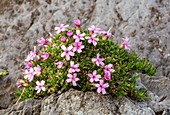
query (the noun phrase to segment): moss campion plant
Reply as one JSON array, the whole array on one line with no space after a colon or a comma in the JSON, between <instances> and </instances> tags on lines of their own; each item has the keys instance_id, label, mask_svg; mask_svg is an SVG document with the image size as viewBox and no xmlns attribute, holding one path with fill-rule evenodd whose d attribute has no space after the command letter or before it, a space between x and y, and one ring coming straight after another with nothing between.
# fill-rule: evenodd
<instances>
[{"instance_id":1,"label":"moss campion plant","mask_svg":"<svg viewBox=\"0 0 170 115\"><path fill-rule=\"evenodd\" d=\"M39 46L41 50L37 51L35 46L33 51L31 51L25 60L25 68L23 74L23 79L18 81L17 84L19 88L18 94L21 100L29 98L41 98L47 95L54 94L52 93L62 92L72 88L84 91L94 91L98 93L105 94L110 94L114 96L120 97L125 96L129 96L140 100L145 98L145 91L143 90L138 91L136 87L137 86L136 79L140 76L135 73L139 72L150 75L155 75L156 70L150 63L150 62L144 59L140 59L138 55L131 51L128 39L123 38L122 40L123 42L121 46L115 44L112 38L112 34L99 28L92 26L86 30L81 29L81 24L80 19L75 21L76 28L71 28L67 25L62 24L58 27L55 27L56 33L55 35L50 33L49 39L41 38L38 42Z\"/></svg>"}]
</instances>

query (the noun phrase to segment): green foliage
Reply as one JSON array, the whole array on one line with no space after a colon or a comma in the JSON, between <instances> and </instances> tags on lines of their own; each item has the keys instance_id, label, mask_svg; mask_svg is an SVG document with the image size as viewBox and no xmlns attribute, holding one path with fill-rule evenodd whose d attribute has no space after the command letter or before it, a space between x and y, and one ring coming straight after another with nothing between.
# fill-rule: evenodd
<instances>
[{"instance_id":1,"label":"green foliage","mask_svg":"<svg viewBox=\"0 0 170 115\"><path fill-rule=\"evenodd\" d=\"M103 80L104 72L103 67L99 67L90 60L93 58L95 58L97 53L99 53L101 57L105 59L104 61L105 65L112 64L115 72L111 73L111 80L104 82L108 82L109 86L105 91L117 97L129 96L135 99L139 100L143 100L146 96L146 90L138 91L136 88L137 84L135 80L141 76L136 76L136 72L140 72L144 74L147 74L151 76L155 75L156 69L152 66L148 60L144 59L140 59L138 55L134 52L129 52L124 49L119 47L112 39L108 39L104 40L102 35L98 35L99 41L97 42L97 46L88 43L88 39L83 41L84 49L82 49L82 53L75 53L74 57L71 57L71 59L76 65L78 62L79 66L80 72L77 73L77 77L80 79L77 83L77 86L72 86L72 84L65 81L68 79L67 73L70 67L70 63L64 58L66 57L61 57L61 53L64 51L61 49L61 45L65 45L67 47L74 43L74 39L66 34L72 28L68 28L66 31L59 34L56 34L51 43L49 43L45 49L43 48L40 50L38 55L41 56L43 52L47 52L51 54L49 58L45 60L37 59L31 61L33 67L40 66L42 70L40 75L34 75L34 79L31 83L26 79L24 79L23 86L18 92L18 96L23 100L29 98L41 98L47 95L53 94L59 91L65 91L71 88L73 88L84 91L96 91L97 87L94 87L94 83L89 82L90 78L88 77L88 73L92 73L94 69L97 70L97 74L101 75ZM45 80L45 85L46 91L41 91L40 93L36 93L35 86L36 88L36 81L40 81ZM64 62L64 66L58 69L55 64L60 61ZM86 33L86 36L92 36L88 30L81 30L81 33ZM67 40L65 44L61 40L61 36L65 36ZM76 34L76 30L72 29L74 34Z\"/></svg>"},{"instance_id":2,"label":"green foliage","mask_svg":"<svg viewBox=\"0 0 170 115\"><path fill-rule=\"evenodd\" d=\"M3 71L5 72L0 72L0 78L5 76L9 74L7 70Z\"/></svg>"}]
</instances>

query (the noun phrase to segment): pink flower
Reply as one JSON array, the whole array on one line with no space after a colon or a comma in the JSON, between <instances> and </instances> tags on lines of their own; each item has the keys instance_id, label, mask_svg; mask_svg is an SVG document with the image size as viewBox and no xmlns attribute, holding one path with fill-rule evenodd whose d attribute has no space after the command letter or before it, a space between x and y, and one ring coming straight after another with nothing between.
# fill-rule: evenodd
<instances>
[{"instance_id":1,"label":"pink flower","mask_svg":"<svg viewBox=\"0 0 170 115\"><path fill-rule=\"evenodd\" d=\"M75 72L73 75L71 74L66 75L70 78L65 81L70 82L72 82L73 86L77 86L76 82L80 79L78 77L77 79L77 74Z\"/></svg>"},{"instance_id":2,"label":"pink flower","mask_svg":"<svg viewBox=\"0 0 170 115\"><path fill-rule=\"evenodd\" d=\"M24 60L27 62L33 60L37 57L36 46L34 46L34 51L31 51L30 54L28 54L27 58Z\"/></svg>"},{"instance_id":3,"label":"pink flower","mask_svg":"<svg viewBox=\"0 0 170 115\"><path fill-rule=\"evenodd\" d=\"M70 61L70 69L67 71L70 73L79 72L81 70L77 67L79 67L79 64L74 64L74 62L72 61Z\"/></svg>"},{"instance_id":4,"label":"pink flower","mask_svg":"<svg viewBox=\"0 0 170 115\"><path fill-rule=\"evenodd\" d=\"M57 32L55 33L60 34L58 33L63 32L67 29L64 29L70 25L66 25L62 24L58 27L55 27L55 29Z\"/></svg>"},{"instance_id":5,"label":"pink flower","mask_svg":"<svg viewBox=\"0 0 170 115\"><path fill-rule=\"evenodd\" d=\"M100 80L99 84L94 84L94 86L98 88L97 91L98 93L102 92L102 94L106 94L106 92L105 88L109 87L109 84L107 83L105 83L105 85L103 80Z\"/></svg>"},{"instance_id":6,"label":"pink flower","mask_svg":"<svg viewBox=\"0 0 170 115\"><path fill-rule=\"evenodd\" d=\"M78 51L76 52L81 53L83 48L84 48L84 45L82 45L82 42L74 42L74 45L73 52Z\"/></svg>"},{"instance_id":7,"label":"pink flower","mask_svg":"<svg viewBox=\"0 0 170 115\"><path fill-rule=\"evenodd\" d=\"M48 44L49 42L49 41L42 37L40 38L42 39L38 40L39 46L44 46Z\"/></svg>"},{"instance_id":8,"label":"pink flower","mask_svg":"<svg viewBox=\"0 0 170 115\"><path fill-rule=\"evenodd\" d=\"M76 30L76 35L73 36L73 37L75 40L75 42L79 42L80 40L84 40L84 38L83 38L85 35L85 33L82 33L81 35L80 30Z\"/></svg>"},{"instance_id":9,"label":"pink flower","mask_svg":"<svg viewBox=\"0 0 170 115\"><path fill-rule=\"evenodd\" d=\"M46 40L50 43L51 43L53 38L54 38L54 35L53 34L49 32L50 36L51 37Z\"/></svg>"},{"instance_id":10,"label":"pink flower","mask_svg":"<svg viewBox=\"0 0 170 115\"><path fill-rule=\"evenodd\" d=\"M97 81L99 81L99 78L101 78L101 75L97 75L96 76L97 72L95 69L92 74L90 72L88 75L90 78L90 82Z\"/></svg>"},{"instance_id":11,"label":"pink flower","mask_svg":"<svg viewBox=\"0 0 170 115\"><path fill-rule=\"evenodd\" d=\"M64 44L66 42L66 38L63 36L62 35L61 40Z\"/></svg>"},{"instance_id":12,"label":"pink flower","mask_svg":"<svg viewBox=\"0 0 170 115\"><path fill-rule=\"evenodd\" d=\"M104 76L105 80L110 80L111 78L110 72L107 71Z\"/></svg>"},{"instance_id":13,"label":"pink flower","mask_svg":"<svg viewBox=\"0 0 170 115\"><path fill-rule=\"evenodd\" d=\"M67 33L68 36L71 37L73 36L73 34L72 30L69 30Z\"/></svg>"},{"instance_id":14,"label":"pink flower","mask_svg":"<svg viewBox=\"0 0 170 115\"><path fill-rule=\"evenodd\" d=\"M62 67L64 63L62 62L58 62L56 63L57 67L57 68L61 68Z\"/></svg>"},{"instance_id":15,"label":"pink flower","mask_svg":"<svg viewBox=\"0 0 170 115\"><path fill-rule=\"evenodd\" d=\"M74 56L74 52L70 51L74 48L73 47L72 45L67 48L63 45L60 47L65 51L61 54L61 58L62 57L66 56L66 60L70 60L70 56Z\"/></svg>"},{"instance_id":16,"label":"pink flower","mask_svg":"<svg viewBox=\"0 0 170 115\"><path fill-rule=\"evenodd\" d=\"M24 77L26 80L27 78L30 83L33 79L35 74L34 72L34 69L32 68L28 69L30 70L25 70L24 74L26 75Z\"/></svg>"},{"instance_id":17,"label":"pink flower","mask_svg":"<svg viewBox=\"0 0 170 115\"><path fill-rule=\"evenodd\" d=\"M29 69L33 66L31 62L26 62L25 67L27 69Z\"/></svg>"},{"instance_id":18,"label":"pink flower","mask_svg":"<svg viewBox=\"0 0 170 115\"><path fill-rule=\"evenodd\" d=\"M51 40L52 38L53 40L54 36L53 34L49 32Z\"/></svg>"},{"instance_id":19,"label":"pink flower","mask_svg":"<svg viewBox=\"0 0 170 115\"><path fill-rule=\"evenodd\" d=\"M98 53L96 58L92 58L92 62L95 62L97 66L101 66L99 65L104 66L104 63L101 61L104 61L104 58L100 58L100 54Z\"/></svg>"},{"instance_id":20,"label":"pink flower","mask_svg":"<svg viewBox=\"0 0 170 115\"><path fill-rule=\"evenodd\" d=\"M34 67L34 74L39 75L41 74L41 68L38 64L37 67Z\"/></svg>"},{"instance_id":21,"label":"pink flower","mask_svg":"<svg viewBox=\"0 0 170 115\"><path fill-rule=\"evenodd\" d=\"M92 34L92 36L90 37L86 37L87 40L88 38L88 43L93 43L94 46L98 45L97 44L96 40L97 41L99 41L99 38L96 38L96 34Z\"/></svg>"},{"instance_id":22,"label":"pink flower","mask_svg":"<svg viewBox=\"0 0 170 115\"><path fill-rule=\"evenodd\" d=\"M80 27L81 25L81 21L78 19L74 21L75 25Z\"/></svg>"},{"instance_id":23,"label":"pink flower","mask_svg":"<svg viewBox=\"0 0 170 115\"><path fill-rule=\"evenodd\" d=\"M44 86L45 82L46 81L42 80L40 81L42 82L36 81L36 85L37 85L35 89L36 91L37 89L37 93L40 93L41 90L44 91L46 90Z\"/></svg>"},{"instance_id":24,"label":"pink flower","mask_svg":"<svg viewBox=\"0 0 170 115\"><path fill-rule=\"evenodd\" d=\"M44 51L42 56L41 54L41 58L44 60L48 59L50 55L49 53L45 52Z\"/></svg>"},{"instance_id":25,"label":"pink flower","mask_svg":"<svg viewBox=\"0 0 170 115\"><path fill-rule=\"evenodd\" d=\"M107 72L112 73L116 70L112 69L113 64L112 66L112 64L108 64L107 66L106 64L104 71Z\"/></svg>"},{"instance_id":26,"label":"pink flower","mask_svg":"<svg viewBox=\"0 0 170 115\"><path fill-rule=\"evenodd\" d=\"M89 28L87 29L93 33L98 33L102 30L101 29L96 27L93 25Z\"/></svg>"},{"instance_id":27,"label":"pink flower","mask_svg":"<svg viewBox=\"0 0 170 115\"><path fill-rule=\"evenodd\" d=\"M18 88L22 87L23 85L24 84L20 81L18 81L17 84Z\"/></svg>"},{"instance_id":28,"label":"pink flower","mask_svg":"<svg viewBox=\"0 0 170 115\"><path fill-rule=\"evenodd\" d=\"M127 38L122 38L123 40L123 44L124 48L130 51L129 39Z\"/></svg>"}]
</instances>

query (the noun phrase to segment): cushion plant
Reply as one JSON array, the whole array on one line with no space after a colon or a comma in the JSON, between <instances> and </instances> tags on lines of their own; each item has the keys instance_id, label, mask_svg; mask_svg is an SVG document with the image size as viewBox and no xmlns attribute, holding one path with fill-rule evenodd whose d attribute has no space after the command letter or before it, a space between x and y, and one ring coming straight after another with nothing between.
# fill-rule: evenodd
<instances>
[{"instance_id":1,"label":"cushion plant","mask_svg":"<svg viewBox=\"0 0 170 115\"><path fill-rule=\"evenodd\" d=\"M34 51L30 52L25 60L25 66L23 74L23 79L20 79L17 83L19 89L18 94L21 100L29 98L41 98L47 95L59 92L65 91L71 88L84 91L94 91L98 93L105 94L110 94L117 97L128 96L139 100L143 100L146 97L145 92L147 90L137 90L136 86L139 85L135 82L139 76L138 72L150 75L155 75L156 69L145 59L140 59L138 55L134 52L130 50L128 38L122 38L123 43L119 47L113 40L112 34L99 28L95 27L94 25L87 29L88 30L81 29L81 24L80 20L76 20L75 22L76 28L71 28L67 25L61 24L59 27L55 27L56 33L54 35L50 33L49 39L41 38L38 42L40 49L38 52L34 46Z\"/></svg>"}]
</instances>

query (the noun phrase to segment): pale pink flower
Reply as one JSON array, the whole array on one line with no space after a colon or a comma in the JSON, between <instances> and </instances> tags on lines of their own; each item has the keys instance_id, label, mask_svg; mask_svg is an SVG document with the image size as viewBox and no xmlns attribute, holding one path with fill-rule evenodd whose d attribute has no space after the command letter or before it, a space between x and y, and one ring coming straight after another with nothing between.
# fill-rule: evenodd
<instances>
[{"instance_id":1,"label":"pale pink flower","mask_svg":"<svg viewBox=\"0 0 170 115\"><path fill-rule=\"evenodd\" d=\"M70 69L67 71L70 73L79 72L81 70L77 67L79 67L79 64L74 64L74 61L70 61Z\"/></svg>"},{"instance_id":2,"label":"pale pink flower","mask_svg":"<svg viewBox=\"0 0 170 115\"><path fill-rule=\"evenodd\" d=\"M26 69L24 73L25 75L24 77L26 80L27 78L30 83L33 79L35 74L34 71L34 70L35 69L31 68L27 70Z\"/></svg>"},{"instance_id":3,"label":"pale pink flower","mask_svg":"<svg viewBox=\"0 0 170 115\"><path fill-rule=\"evenodd\" d=\"M123 40L123 44L124 48L130 51L129 39L126 37L127 38L122 38Z\"/></svg>"},{"instance_id":4,"label":"pale pink flower","mask_svg":"<svg viewBox=\"0 0 170 115\"><path fill-rule=\"evenodd\" d=\"M73 34L72 30L69 30L67 33L68 36L71 37L73 36Z\"/></svg>"},{"instance_id":5,"label":"pale pink flower","mask_svg":"<svg viewBox=\"0 0 170 115\"><path fill-rule=\"evenodd\" d=\"M56 63L57 67L58 68L62 68L62 67L64 63L62 62L58 62Z\"/></svg>"},{"instance_id":6,"label":"pale pink flower","mask_svg":"<svg viewBox=\"0 0 170 115\"><path fill-rule=\"evenodd\" d=\"M100 54L98 53L96 58L92 58L92 62L96 63L97 66L101 66L99 65L104 66L104 63L101 61L104 61L104 58L100 58Z\"/></svg>"},{"instance_id":7,"label":"pale pink flower","mask_svg":"<svg viewBox=\"0 0 170 115\"><path fill-rule=\"evenodd\" d=\"M104 79L106 80L110 80L111 78L110 72L106 71L108 72L105 72Z\"/></svg>"},{"instance_id":8,"label":"pale pink flower","mask_svg":"<svg viewBox=\"0 0 170 115\"><path fill-rule=\"evenodd\" d=\"M73 75L71 74L66 75L70 78L65 81L70 82L72 82L73 86L77 86L76 82L80 79L78 77L77 79L77 74L75 72Z\"/></svg>"},{"instance_id":9,"label":"pale pink flower","mask_svg":"<svg viewBox=\"0 0 170 115\"><path fill-rule=\"evenodd\" d=\"M97 44L96 40L97 41L99 41L99 38L96 38L96 34L92 34L92 36L88 37L85 38L88 39L88 43L93 43L94 46L98 45Z\"/></svg>"},{"instance_id":10,"label":"pale pink flower","mask_svg":"<svg viewBox=\"0 0 170 115\"><path fill-rule=\"evenodd\" d=\"M90 72L88 75L90 78L90 82L97 81L99 81L99 78L101 78L101 75L97 75L96 76L97 72L95 69L92 74Z\"/></svg>"},{"instance_id":11,"label":"pale pink flower","mask_svg":"<svg viewBox=\"0 0 170 115\"><path fill-rule=\"evenodd\" d=\"M50 42L47 40L43 37L42 36L40 40L38 40L39 46L44 46L48 44Z\"/></svg>"},{"instance_id":12,"label":"pale pink flower","mask_svg":"<svg viewBox=\"0 0 170 115\"><path fill-rule=\"evenodd\" d=\"M70 56L74 56L74 52L70 51L74 48L73 47L72 45L67 48L63 45L61 47L64 51L61 55L61 57L64 57L65 55L66 59L66 60L70 60Z\"/></svg>"},{"instance_id":13,"label":"pale pink flower","mask_svg":"<svg viewBox=\"0 0 170 115\"><path fill-rule=\"evenodd\" d=\"M66 42L66 38L63 36L62 35L61 40L64 44Z\"/></svg>"},{"instance_id":14,"label":"pale pink flower","mask_svg":"<svg viewBox=\"0 0 170 115\"><path fill-rule=\"evenodd\" d=\"M93 25L89 28L87 29L93 33L100 33L101 29L96 27Z\"/></svg>"},{"instance_id":15,"label":"pale pink flower","mask_svg":"<svg viewBox=\"0 0 170 115\"><path fill-rule=\"evenodd\" d=\"M62 24L58 27L55 27L55 29L57 32L55 33L59 34L60 32L64 32L69 25L66 25Z\"/></svg>"},{"instance_id":16,"label":"pale pink flower","mask_svg":"<svg viewBox=\"0 0 170 115\"><path fill-rule=\"evenodd\" d=\"M106 92L105 88L109 87L109 84L108 83L104 83L104 81L102 80L100 80L99 84L94 84L95 87L97 87L97 91L98 93L102 92L102 94L106 94Z\"/></svg>"},{"instance_id":17,"label":"pale pink flower","mask_svg":"<svg viewBox=\"0 0 170 115\"><path fill-rule=\"evenodd\" d=\"M36 91L37 89L37 93L40 93L41 90L44 91L46 90L44 86L45 82L46 81L42 80L40 81L36 81L36 85L37 85L35 89Z\"/></svg>"},{"instance_id":18,"label":"pale pink flower","mask_svg":"<svg viewBox=\"0 0 170 115\"><path fill-rule=\"evenodd\" d=\"M83 48L84 48L84 45L82 45L82 42L74 42L74 45L73 52L78 51L76 52L81 53Z\"/></svg>"},{"instance_id":19,"label":"pale pink flower","mask_svg":"<svg viewBox=\"0 0 170 115\"><path fill-rule=\"evenodd\" d=\"M30 62L26 62L25 64L25 68L28 69L29 69L34 65Z\"/></svg>"},{"instance_id":20,"label":"pale pink flower","mask_svg":"<svg viewBox=\"0 0 170 115\"><path fill-rule=\"evenodd\" d=\"M76 35L73 36L73 37L75 40L75 42L79 42L80 40L84 40L84 38L83 38L85 35L85 33L82 33L81 35L80 30L76 30Z\"/></svg>"},{"instance_id":21,"label":"pale pink flower","mask_svg":"<svg viewBox=\"0 0 170 115\"><path fill-rule=\"evenodd\" d=\"M43 54L41 56L42 59L45 60L49 58L50 54L46 52L43 52Z\"/></svg>"},{"instance_id":22,"label":"pale pink flower","mask_svg":"<svg viewBox=\"0 0 170 115\"><path fill-rule=\"evenodd\" d=\"M23 85L24 84L20 81L18 81L17 84L18 88L22 87Z\"/></svg>"},{"instance_id":23,"label":"pale pink flower","mask_svg":"<svg viewBox=\"0 0 170 115\"><path fill-rule=\"evenodd\" d=\"M37 56L36 47L35 45L34 47L34 51L31 51L30 54L28 54L27 58L25 60L26 62L34 60Z\"/></svg>"},{"instance_id":24,"label":"pale pink flower","mask_svg":"<svg viewBox=\"0 0 170 115\"><path fill-rule=\"evenodd\" d=\"M108 31L110 30L106 31L102 31L102 34L104 34L104 38L106 39L111 37L113 35Z\"/></svg>"},{"instance_id":25,"label":"pale pink flower","mask_svg":"<svg viewBox=\"0 0 170 115\"><path fill-rule=\"evenodd\" d=\"M81 21L78 19L74 21L75 25L80 27L81 25Z\"/></svg>"},{"instance_id":26,"label":"pale pink flower","mask_svg":"<svg viewBox=\"0 0 170 115\"><path fill-rule=\"evenodd\" d=\"M109 64L105 66L104 71L107 72L113 73L115 70L111 68L114 66L111 64Z\"/></svg>"},{"instance_id":27,"label":"pale pink flower","mask_svg":"<svg viewBox=\"0 0 170 115\"><path fill-rule=\"evenodd\" d=\"M54 37L54 35L50 32L49 31L50 37L51 38L53 39Z\"/></svg>"},{"instance_id":28,"label":"pale pink flower","mask_svg":"<svg viewBox=\"0 0 170 115\"><path fill-rule=\"evenodd\" d=\"M34 74L39 75L41 74L41 70L42 70L40 66L38 64L37 67L34 67Z\"/></svg>"}]
</instances>

